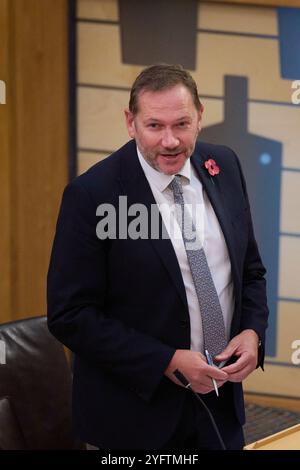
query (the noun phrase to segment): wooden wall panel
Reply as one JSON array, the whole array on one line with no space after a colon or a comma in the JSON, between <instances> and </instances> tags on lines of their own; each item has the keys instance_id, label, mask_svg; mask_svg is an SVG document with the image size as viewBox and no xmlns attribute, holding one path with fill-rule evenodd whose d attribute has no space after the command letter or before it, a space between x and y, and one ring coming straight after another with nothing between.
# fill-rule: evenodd
<instances>
[{"instance_id":1,"label":"wooden wall panel","mask_svg":"<svg viewBox=\"0 0 300 470\"><path fill-rule=\"evenodd\" d=\"M10 211L10 129L10 121L9 117L11 97L9 57L8 51L9 47L8 41L9 39L7 24L9 15L9 0L0 0L0 43L1 47L0 62L0 79L4 81L6 85L6 104L0 104L0 209L1 221L0 248L0 258L1 262L0 277L0 319L6 318L11 309L11 234Z\"/></svg>"},{"instance_id":2,"label":"wooden wall panel","mask_svg":"<svg viewBox=\"0 0 300 470\"><path fill-rule=\"evenodd\" d=\"M300 332L300 323L299 306L297 303L280 301L278 307L279 305L278 326L278 355L281 361L285 361L288 364L291 360L291 356L294 351L292 344L297 338L295 336L295 332ZM300 339L299 335L298 339Z\"/></svg>"},{"instance_id":3,"label":"wooden wall panel","mask_svg":"<svg viewBox=\"0 0 300 470\"><path fill-rule=\"evenodd\" d=\"M106 0L99 2L99 0L77 0L77 17L82 18L97 19L113 21L118 21L118 3L114 0Z\"/></svg>"},{"instance_id":4,"label":"wooden wall panel","mask_svg":"<svg viewBox=\"0 0 300 470\"><path fill-rule=\"evenodd\" d=\"M282 365L279 361L277 365L275 362L272 364L266 364L264 373L259 369L250 374L244 383L246 391L252 393L276 395L280 396L298 398L298 402L299 400L300 367ZM292 354L292 349L290 349L290 350Z\"/></svg>"},{"instance_id":5,"label":"wooden wall panel","mask_svg":"<svg viewBox=\"0 0 300 470\"><path fill-rule=\"evenodd\" d=\"M286 171L282 171L282 186L281 209L281 232L292 233L300 233L300 216L299 193L298 193L300 186L300 172ZM300 333L300 327L299 329L299 335Z\"/></svg>"},{"instance_id":6,"label":"wooden wall panel","mask_svg":"<svg viewBox=\"0 0 300 470\"><path fill-rule=\"evenodd\" d=\"M280 241L280 261L279 284L279 293L282 298L293 298L297 299L299 295L300 264L300 242L299 237L285 236L281 236ZM297 334L297 338L294 339L299 339L300 331L293 328L294 335ZM298 304L298 316L300 310Z\"/></svg>"},{"instance_id":7,"label":"wooden wall panel","mask_svg":"<svg viewBox=\"0 0 300 470\"><path fill-rule=\"evenodd\" d=\"M260 15L257 14L257 8L253 5L248 6L244 5L239 6L235 4L226 4L222 5L213 3L201 3L200 8L198 8L198 28L219 31L239 32L257 34L277 35L277 14L275 9L260 9Z\"/></svg>"},{"instance_id":8,"label":"wooden wall panel","mask_svg":"<svg viewBox=\"0 0 300 470\"><path fill-rule=\"evenodd\" d=\"M121 147L129 138L125 122L124 109L128 107L129 92L120 90L112 90L88 88L81 87L78 96L78 144L81 149L90 148L88 149L109 150L108 154L115 149Z\"/></svg>"},{"instance_id":9,"label":"wooden wall panel","mask_svg":"<svg viewBox=\"0 0 300 470\"><path fill-rule=\"evenodd\" d=\"M11 171L6 169L5 180L9 187L9 199L6 203L6 211L9 219L11 251L6 254L11 265L10 282L10 293L11 305L1 312L1 321L42 314L46 312L45 292L46 284L46 276L58 207L63 187L67 183L68 153L68 19L67 0L9 0L8 15L4 28L9 38L6 49L10 59L8 67L9 71L8 87L11 91L11 99L6 103L7 111L5 126L9 126L11 143L8 153Z\"/></svg>"},{"instance_id":10,"label":"wooden wall panel","mask_svg":"<svg viewBox=\"0 0 300 470\"><path fill-rule=\"evenodd\" d=\"M206 0L204 1L214 3L235 4L250 5L265 6L269 6L276 7L274 6L291 7L299 7L300 5L300 0Z\"/></svg>"},{"instance_id":11,"label":"wooden wall panel","mask_svg":"<svg viewBox=\"0 0 300 470\"><path fill-rule=\"evenodd\" d=\"M282 101L288 103L291 101L291 85L292 81L284 79L280 76L280 67L278 49L278 41L270 38L250 37L230 35L223 35L221 40L219 34L201 33L198 36L197 58L198 68L192 74L196 81L201 94L216 95L222 96L224 92L224 76L229 75L246 76L249 81L249 99L262 100ZM202 72L204 67L205 73Z\"/></svg>"},{"instance_id":12,"label":"wooden wall panel","mask_svg":"<svg viewBox=\"0 0 300 470\"><path fill-rule=\"evenodd\" d=\"M79 151L77 157L78 164L77 171L78 176L88 170L91 166L97 163L107 157L110 153L111 152L101 152L97 151L93 152L89 152Z\"/></svg>"},{"instance_id":13,"label":"wooden wall panel","mask_svg":"<svg viewBox=\"0 0 300 470\"><path fill-rule=\"evenodd\" d=\"M265 137L281 141L284 145L282 153L284 167L295 169L299 171L300 167L299 163L300 143L299 139L300 119L299 107L293 106L285 106L280 109L280 112L274 112L274 107L270 104L254 103L254 102L249 105L249 125L251 132L256 133L262 132ZM287 90L289 83L287 80Z\"/></svg>"},{"instance_id":14,"label":"wooden wall panel","mask_svg":"<svg viewBox=\"0 0 300 470\"><path fill-rule=\"evenodd\" d=\"M89 83L114 86L131 87L134 80L143 68L142 66L123 64L121 60L122 53L121 48L119 26L114 24L79 22L77 27L78 41L78 51L77 55L78 65L78 79L79 83Z\"/></svg>"}]
</instances>

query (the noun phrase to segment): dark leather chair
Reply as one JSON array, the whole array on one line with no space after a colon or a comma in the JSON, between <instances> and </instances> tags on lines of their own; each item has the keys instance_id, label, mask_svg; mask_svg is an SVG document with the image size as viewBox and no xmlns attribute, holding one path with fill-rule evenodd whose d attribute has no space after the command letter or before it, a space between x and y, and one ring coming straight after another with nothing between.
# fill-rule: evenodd
<instances>
[{"instance_id":1,"label":"dark leather chair","mask_svg":"<svg viewBox=\"0 0 300 470\"><path fill-rule=\"evenodd\" d=\"M17 420L12 409L8 397L0 398L0 450L25 450L25 444L23 436Z\"/></svg>"},{"instance_id":2,"label":"dark leather chair","mask_svg":"<svg viewBox=\"0 0 300 470\"><path fill-rule=\"evenodd\" d=\"M4 341L5 347L5 360L0 365L0 449L84 449L83 444L77 441L72 434L71 421L71 391L72 377L70 367L63 347L48 331L46 317L35 317L30 319L20 320L0 325L0 340Z\"/></svg>"}]
</instances>

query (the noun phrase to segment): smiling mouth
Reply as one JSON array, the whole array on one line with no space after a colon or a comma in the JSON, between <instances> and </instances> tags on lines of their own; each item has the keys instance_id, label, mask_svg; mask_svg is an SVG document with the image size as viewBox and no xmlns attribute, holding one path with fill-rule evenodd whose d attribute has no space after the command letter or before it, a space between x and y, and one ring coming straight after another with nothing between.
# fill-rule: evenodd
<instances>
[{"instance_id":1,"label":"smiling mouth","mask_svg":"<svg viewBox=\"0 0 300 470\"><path fill-rule=\"evenodd\" d=\"M175 153L171 153L165 154L167 153L160 154L164 157L169 158L174 158L178 156L184 152L177 152Z\"/></svg>"}]
</instances>

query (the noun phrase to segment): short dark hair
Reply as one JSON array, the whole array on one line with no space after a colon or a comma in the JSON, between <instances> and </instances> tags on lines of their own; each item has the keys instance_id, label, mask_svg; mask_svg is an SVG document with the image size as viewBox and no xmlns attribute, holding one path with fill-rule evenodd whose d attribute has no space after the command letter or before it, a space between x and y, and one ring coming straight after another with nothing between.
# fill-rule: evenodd
<instances>
[{"instance_id":1,"label":"short dark hair","mask_svg":"<svg viewBox=\"0 0 300 470\"><path fill-rule=\"evenodd\" d=\"M142 91L160 91L171 88L179 84L184 85L190 92L197 110L201 110L201 103L199 99L197 85L189 72L184 69L181 65L155 64L144 69L135 80L131 88L129 104L129 109L133 115L136 115L138 111L138 97Z\"/></svg>"}]
</instances>

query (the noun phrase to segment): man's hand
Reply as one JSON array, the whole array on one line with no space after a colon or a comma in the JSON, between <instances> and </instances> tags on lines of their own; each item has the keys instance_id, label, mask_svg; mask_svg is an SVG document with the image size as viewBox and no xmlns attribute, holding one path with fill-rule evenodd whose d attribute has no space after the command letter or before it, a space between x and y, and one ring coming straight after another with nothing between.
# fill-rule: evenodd
<instances>
[{"instance_id":1,"label":"man's hand","mask_svg":"<svg viewBox=\"0 0 300 470\"><path fill-rule=\"evenodd\" d=\"M171 360L164 374L171 380L178 385L183 385L174 377L174 372L177 368L186 378L195 392L205 394L214 390L213 384L211 379L214 378L217 382L218 387L222 386L228 379L228 375L225 371L221 370L216 367L208 365L204 357L200 352L196 352L189 350L177 350Z\"/></svg>"},{"instance_id":2,"label":"man's hand","mask_svg":"<svg viewBox=\"0 0 300 470\"><path fill-rule=\"evenodd\" d=\"M228 380L232 382L240 382L245 379L248 375L256 369L258 356L258 346L259 338L255 331L251 329L246 329L232 339L222 353L215 357L216 360L220 362L230 359L230 357L234 356L238 357L237 361L233 364L223 367L222 371L226 372L229 376Z\"/></svg>"}]
</instances>

